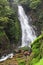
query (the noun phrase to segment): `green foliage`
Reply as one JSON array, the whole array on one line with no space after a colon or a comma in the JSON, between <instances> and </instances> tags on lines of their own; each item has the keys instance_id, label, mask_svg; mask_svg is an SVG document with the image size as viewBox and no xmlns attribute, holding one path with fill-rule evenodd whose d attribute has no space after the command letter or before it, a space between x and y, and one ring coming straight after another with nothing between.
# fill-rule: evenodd
<instances>
[{"instance_id":1,"label":"green foliage","mask_svg":"<svg viewBox=\"0 0 43 65\"><path fill-rule=\"evenodd\" d=\"M27 4L31 9L35 9L38 8L41 3L41 0L19 0L19 2L23 4Z\"/></svg>"},{"instance_id":2,"label":"green foliage","mask_svg":"<svg viewBox=\"0 0 43 65\"><path fill-rule=\"evenodd\" d=\"M2 37L5 33L5 32L0 30L0 37Z\"/></svg>"},{"instance_id":3,"label":"green foliage","mask_svg":"<svg viewBox=\"0 0 43 65\"><path fill-rule=\"evenodd\" d=\"M3 52L3 49L9 49L10 48L10 45L9 46L10 43L8 38L5 32L3 30L0 29L0 51L1 51L0 54L1 54L1 52ZM2 50L2 51L1 50Z\"/></svg>"},{"instance_id":4,"label":"green foliage","mask_svg":"<svg viewBox=\"0 0 43 65\"><path fill-rule=\"evenodd\" d=\"M42 39L40 49L40 54L42 58L43 56L43 41Z\"/></svg>"},{"instance_id":5,"label":"green foliage","mask_svg":"<svg viewBox=\"0 0 43 65\"><path fill-rule=\"evenodd\" d=\"M39 42L39 40L43 39L43 34L38 37L33 41L32 45L37 44L35 43Z\"/></svg>"},{"instance_id":6,"label":"green foliage","mask_svg":"<svg viewBox=\"0 0 43 65\"><path fill-rule=\"evenodd\" d=\"M38 63L38 58L33 58L33 59L30 64L32 65L36 63L37 61Z\"/></svg>"},{"instance_id":7,"label":"green foliage","mask_svg":"<svg viewBox=\"0 0 43 65\"><path fill-rule=\"evenodd\" d=\"M17 16L16 10L10 7L10 5L8 1L9 0L0 0L0 45L1 49L0 50L3 50L4 47L5 50L9 49L10 51L11 47L10 49L11 46L10 41L12 44L13 47L13 44L16 45L18 44L20 37L21 33L20 32L20 26ZM1 53L0 52L0 54L1 54Z\"/></svg>"},{"instance_id":8,"label":"green foliage","mask_svg":"<svg viewBox=\"0 0 43 65\"><path fill-rule=\"evenodd\" d=\"M2 0L4 1L0 0L0 16L3 16L8 15L12 13L11 10L11 9L8 4L8 1L6 0Z\"/></svg>"},{"instance_id":9,"label":"green foliage","mask_svg":"<svg viewBox=\"0 0 43 65\"><path fill-rule=\"evenodd\" d=\"M5 23L7 23L9 19L7 18L9 17L0 17L0 22Z\"/></svg>"},{"instance_id":10,"label":"green foliage","mask_svg":"<svg viewBox=\"0 0 43 65\"><path fill-rule=\"evenodd\" d=\"M40 5L41 1L42 0L30 0L30 8L35 9Z\"/></svg>"},{"instance_id":11,"label":"green foliage","mask_svg":"<svg viewBox=\"0 0 43 65\"><path fill-rule=\"evenodd\" d=\"M21 62L17 65L26 65L25 62Z\"/></svg>"},{"instance_id":12,"label":"green foliage","mask_svg":"<svg viewBox=\"0 0 43 65\"><path fill-rule=\"evenodd\" d=\"M42 49L43 47L41 47L42 44L43 46L42 42L43 44L42 39L43 41L43 34L41 35L37 38L36 39L33 43L32 45L32 49L35 54L35 55L37 58L37 54L38 55L42 52L38 50L40 50L40 46Z\"/></svg>"},{"instance_id":13,"label":"green foliage","mask_svg":"<svg viewBox=\"0 0 43 65\"><path fill-rule=\"evenodd\" d=\"M26 65L25 59L21 58L16 58L18 62L18 65Z\"/></svg>"},{"instance_id":14,"label":"green foliage","mask_svg":"<svg viewBox=\"0 0 43 65\"><path fill-rule=\"evenodd\" d=\"M12 39L14 44L15 41L15 44L18 43L18 42L20 38L20 33L21 35L20 30L20 26L19 21L15 19L16 20L10 19L7 25L6 30L7 28L6 33L10 34L8 35L11 41Z\"/></svg>"},{"instance_id":15,"label":"green foliage","mask_svg":"<svg viewBox=\"0 0 43 65\"><path fill-rule=\"evenodd\" d=\"M43 34L38 37L36 39L32 44L32 53L35 53L32 55L34 55L32 59L31 60L30 65L33 65L39 61L43 56L43 50L42 52L43 48Z\"/></svg>"},{"instance_id":16,"label":"green foliage","mask_svg":"<svg viewBox=\"0 0 43 65\"><path fill-rule=\"evenodd\" d=\"M8 4L8 1L6 0L2 0L4 1L0 0L1 5L5 5L4 6Z\"/></svg>"},{"instance_id":17,"label":"green foliage","mask_svg":"<svg viewBox=\"0 0 43 65\"><path fill-rule=\"evenodd\" d=\"M37 63L33 65L43 65L43 58Z\"/></svg>"}]
</instances>

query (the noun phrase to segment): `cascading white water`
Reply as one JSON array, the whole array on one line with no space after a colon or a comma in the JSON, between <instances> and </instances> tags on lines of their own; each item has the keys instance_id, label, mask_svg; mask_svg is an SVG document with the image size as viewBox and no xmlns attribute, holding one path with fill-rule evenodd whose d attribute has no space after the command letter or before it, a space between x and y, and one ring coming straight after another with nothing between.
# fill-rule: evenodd
<instances>
[{"instance_id":1,"label":"cascading white water","mask_svg":"<svg viewBox=\"0 0 43 65\"><path fill-rule=\"evenodd\" d=\"M5 56L2 56L0 60L0 62L7 60L9 58L13 58L14 54L13 56L13 53L9 54Z\"/></svg>"},{"instance_id":2,"label":"cascading white water","mask_svg":"<svg viewBox=\"0 0 43 65\"><path fill-rule=\"evenodd\" d=\"M36 38L35 32L32 27L31 27L29 23L30 21L25 13L25 12L22 6L20 4L18 7L18 18L20 22L22 31L22 43L21 47L28 46L29 45L30 47L30 43L34 41L33 40Z\"/></svg>"}]
</instances>

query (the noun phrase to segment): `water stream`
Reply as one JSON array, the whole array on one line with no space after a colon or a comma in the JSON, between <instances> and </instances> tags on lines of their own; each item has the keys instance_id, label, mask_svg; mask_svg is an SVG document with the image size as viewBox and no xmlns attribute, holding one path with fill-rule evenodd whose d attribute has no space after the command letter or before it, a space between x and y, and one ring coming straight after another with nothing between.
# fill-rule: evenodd
<instances>
[{"instance_id":1,"label":"water stream","mask_svg":"<svg viewBox=\"0 0 43 65\"><path fill-rule=\"evenodd\" d=\"M2 56L0 60L0 62L7 60L9 58L13 58L14 54L13 56L13 53L11 53L5 56Z\"/></svg>"}]
</instances>

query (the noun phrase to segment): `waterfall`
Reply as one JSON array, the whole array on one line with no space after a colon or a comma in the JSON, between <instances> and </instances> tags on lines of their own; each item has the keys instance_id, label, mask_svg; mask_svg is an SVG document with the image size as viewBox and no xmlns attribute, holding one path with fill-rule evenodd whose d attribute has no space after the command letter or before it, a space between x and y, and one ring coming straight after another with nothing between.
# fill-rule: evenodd
<instances>
[{"instance_id":1,"label":"waterfall","mask_svg":"<svg viewBox=\"0 0 43 65\"><path fill-rule=\"evenodd\" d=\"M25 12L22 6L20 4L18 7L18 18L20 22L22 31L22 43L21 47L28 46L30 46L30 43L33 42L33 41L36 37L35 32L31 25L29 24L30 20L29 19L25 13Z\"/></svg>"}]
</instances>

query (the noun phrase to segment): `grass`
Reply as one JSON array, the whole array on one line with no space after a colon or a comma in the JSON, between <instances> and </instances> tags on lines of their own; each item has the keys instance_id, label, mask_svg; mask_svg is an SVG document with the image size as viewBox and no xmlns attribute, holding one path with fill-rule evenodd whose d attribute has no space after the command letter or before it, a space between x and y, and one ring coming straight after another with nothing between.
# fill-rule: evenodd
<instances>
[{"instance_id":1,"label":"grass","mask_svg":"<svg viewBox=\"0 0 43 65\"><path fill-rule=\"evenodd\" d=\"M43 65L43 57L39 62L34 65Z\"/></svg>"}]
</instances>

